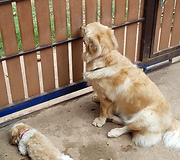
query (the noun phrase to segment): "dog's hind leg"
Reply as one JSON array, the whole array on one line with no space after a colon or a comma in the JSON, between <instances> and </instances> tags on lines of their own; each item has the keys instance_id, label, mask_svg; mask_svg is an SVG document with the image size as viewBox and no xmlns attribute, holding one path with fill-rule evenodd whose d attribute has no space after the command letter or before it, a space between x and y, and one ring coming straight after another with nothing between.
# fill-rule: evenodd
<instances>
[{"instance_id":1,"label":"dog's hind leg","mask_svg":"<svg viewBox=\"0 0 180 160\"><path fill-rule=\"evenodd\" d=\"M127 124L128 129L132 131L133 135L132 141L137 145L144 147L149 147L157 143L161 140L163 131L164 130L162 126L163 125L162 121L158 116L156 112L152 109L149 109L147 108L133 116L130 120L126 121L126 126Z\"/></svg>"},{"instance_id":2,"label":"dog's hind leg","mask_svg":"<svg viewBox=\"0 0 180 160\"><path fill-rule=\"evenodd\" d=\"M123 125L125 123L123 121L120 117L113 115L109 116L108 119L112 122L116 124Z\"/></svg>"},{"instance_id":3,"label":"dog's hind leg","mask_svg":"<svg viewBox=\"0 0 180 160\"><path fill-rule=\"evenodd\" d=\"M135 144L136 145L143 147L149 147L154 145L158 143L162 138L162 133L158 133L157 131L157 133L153 132L146 132L143 134L140 132L133 132L133 136L132 140Z\"/></svg>"},{"instance_id":4,"label":"dog's hind leg","mask_svg":"<svg viewBox=\"0 0 180 160\"><path fill-rule=\"evenodd\" d=\"M108 137L109 137L113 138L118 137L122 135L130 132L130 129L129 131L128 126L124 126L126 127L119 128L115 128L109 131L108 133Z\"/></svg>"}]
</instances>

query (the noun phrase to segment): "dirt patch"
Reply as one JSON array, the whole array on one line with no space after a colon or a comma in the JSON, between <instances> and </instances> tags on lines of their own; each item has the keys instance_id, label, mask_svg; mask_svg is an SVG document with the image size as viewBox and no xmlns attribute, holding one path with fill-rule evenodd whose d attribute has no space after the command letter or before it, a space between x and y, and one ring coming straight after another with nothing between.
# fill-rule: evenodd
<instances>
[{"instance_id":1,"label":"dirt patch","mask_svg":"<svg viewBox=\"0 0 180 160\"><path fill-rule=\"evenodd\" d=\"M136 151L137 151L137 149L131 145L126 145L128 146L121 146L121 151L123 152Z\"/></svg>"}]
</instances>

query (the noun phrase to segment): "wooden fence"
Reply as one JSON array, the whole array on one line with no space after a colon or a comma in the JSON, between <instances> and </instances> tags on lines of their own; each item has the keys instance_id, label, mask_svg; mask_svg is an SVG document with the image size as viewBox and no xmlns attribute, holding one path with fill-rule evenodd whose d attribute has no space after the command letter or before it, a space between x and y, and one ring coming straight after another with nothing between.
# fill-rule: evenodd
<instances>
[{"instance_id":1,"label":"wooden fence","mask_svg":"<svg viewBox=\"0 0 180 160\"><path fill-rule=\"evenodd\" d=\"M141 61L142 62L149 60L153 52L148 52L148 56L143 56L143 52L145 44L142 43L146 37L144 33L143 25L147 23L144 13L148 10L145 4L151 4L151 0L64 0L0 0L0 82L0 110L13 107L14 103L18 103L25 100L26 101L32 98L48 93L53 90L58 90L68 85L77 83L83 79L84 65L82 61L83 44L80 32L80 26L96 21L113 28L119 44L119 51L133 62ZM150 45L155 48L153 54L157 51L168 47L172 45L179 45L179 12L178 14L180 0L168 0L167 8L171 7L172 15L166 13L167 7L159 9L156 29L155 40L150 41L156 45ZM170 36L171 41L164 38ZM173 21L171 24L173 14ZM162 14L164 17L162 20Z\"/></svg>"},{"instance_id":2,"label":"wooden fence","mask_svg":"<svg viewBox=\"0 0 180 160\"><path fill-rule=\"evenodd\" d=\"M161 6L159 6L157 15L156 26L155 36L154 45L154 50L153 54L156 54L159 50L163 50L169 48L167 47L171 47L179 45L180 37L180 1L178 0L167 0L169 1L165 4Z\"/></svg>"},{"instance_id":3,"label":"wooden fence","mask_svg":"<svg viewBox=\"0 0 180 160\"><path fill-rule=\"evenodd\" d=\"M160 61L170 60L170 62L173 57L180 55L180 31L179 33L180 20L179 15L180 17L180 0L155 0L151 1L145 1L145 5L144 16L146 20L143 25L142 37L141 46L140 60L143 67L157 63L162 62Z\"/></svg>"}]
</instances>

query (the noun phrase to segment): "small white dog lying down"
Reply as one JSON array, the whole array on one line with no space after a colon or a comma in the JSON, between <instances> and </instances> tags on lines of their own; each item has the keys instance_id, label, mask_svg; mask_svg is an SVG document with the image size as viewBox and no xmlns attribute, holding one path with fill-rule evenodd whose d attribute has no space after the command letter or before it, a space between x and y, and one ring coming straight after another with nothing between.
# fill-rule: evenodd
<instances>
[{"instance_id":1,"label":"small white dog lying down","mask_svg":"<svg viewBox=\"0 0 180 160\"><path fill-rule=\"evenodd\" d=\"M15 124L11 129L10 134L10 144L18 144L18 148L21 154L25 156L26 155L27 155L33 160L74 160L67 155L65 155L58 150L50 141L50 140L41 133L35 129L23 123L17 123L19 124Z\"/></svg>"}]
</instances>

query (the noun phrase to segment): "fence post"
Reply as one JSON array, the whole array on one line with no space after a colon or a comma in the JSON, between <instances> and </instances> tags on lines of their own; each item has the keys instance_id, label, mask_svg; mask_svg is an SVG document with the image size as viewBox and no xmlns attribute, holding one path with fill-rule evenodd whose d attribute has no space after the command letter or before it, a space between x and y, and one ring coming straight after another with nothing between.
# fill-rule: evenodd
<instances>
[{"instance_id":1,"label":"fence post","mask_svg":"<svg viewBox=\"0 0 180 160\"><path fill-rule=\"evenodd\" d=\"M142 31L141 48L140 56L140 60L143 62L148 61L153 50L154 41L156 25L157 15L158 10L158 6L159 0L145 0L144 7L144 15L145 21L143 22Z\"/></svg>"}]
</instances>

